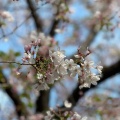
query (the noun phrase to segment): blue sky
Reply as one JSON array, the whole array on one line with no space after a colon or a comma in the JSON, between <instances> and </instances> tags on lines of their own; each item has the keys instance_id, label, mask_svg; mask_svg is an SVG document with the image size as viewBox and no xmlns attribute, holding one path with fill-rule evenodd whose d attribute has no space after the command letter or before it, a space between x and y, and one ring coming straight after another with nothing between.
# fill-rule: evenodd
<instances>
[{"instance_id":1,"label":"blue sky","mask_svg":"<svg viewBox=\"0 0 120 120\"><path fill-rule=\"evenodd\" d=\"M0 42L0 51L4 51L6 52L10 50L11 49L15 50L13 51L18 51L22 53L23 55L24 50L22 45L20 44L19 39L20 38L13 34L7 38L10 39L6 42L5 42L3 37ZM67 34L70 34L71 35L74 29L73 26L69 25L67 29L69 30L63 35L64 34L57 34L55 37L55 38L59 43L59 45L61 49L65 49L66 53L68 56L73 54L77 49L78 46L74 46L63 47L62 45L64 41L66 38L66 33L68 37L69 35ZM75 11L75 13L69 16L73 20L80 20L92 14L89 14L91 13L87 11L81 3L77 2L75 2L75 3L71 5ZM115 36L114 40L110 41L104 41L102 35L104 33L100 32L95 39L95 41L92 45L92 47L93 47L102 42L108 42L110 44L119 43L119 38L120 38L119 34L120 30L118 29L114 32L116 32L116 36ZM6 106L11 106L12 109L13 107L13 106L12 102L5 93L1 90L0 91L0 98L3 98L1 99L0 100L0 105L2 110L4 110ZM52 95L50 103L50 107L54 107L55 105L55 101L57 97L57 93L56 93L53 88L51 94ZM23 25L16 31L22 36L23 36L27 33L25 27L27 27ZM104 84L99 85L103 87L109 86L109 88L111 84L108 79ZM119 79L120 76L118 74L116 77L115 75L114 82L115 82L120 84ZM88 31L84 29L83 34L84 32L84 36L87 36L88 32ZM117 97L119 96L114 93L113 92L112 97ZM31 30L34 30L34 27L32 22L31 25ZM49 14L42 14L40 13L43 18L46 17L44 16ZM12 11L12 7L15 5L13 3L13 6L9 7L10 11ZM98 92L103 92L103 91L98 89ZM25 6L26 6L23 2L22 4ZM19 3L21 2L20 0ZM39 14L39 9L38 12Z\"/></svg>"}]
</instances>

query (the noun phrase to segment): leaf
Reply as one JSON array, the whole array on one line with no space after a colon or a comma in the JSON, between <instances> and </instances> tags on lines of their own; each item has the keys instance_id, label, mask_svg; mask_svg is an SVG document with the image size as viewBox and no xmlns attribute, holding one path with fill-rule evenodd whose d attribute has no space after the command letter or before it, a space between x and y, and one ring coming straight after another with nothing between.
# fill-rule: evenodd
<instances>
[{"instance_id":1,"label":"leaf","mask_svg":"<svg viewBox=\"0 0 120 120\"><path fill-rule=\"evenodd\" d=\"M29 102L28 103L28 107L32 108L34 105L31 101Z\"/></svg>"},{"instance_id":2,"label":"leaf","mask_svg":"<svg viewBox=\"0 0 120 120\"><path fill-rule=\"evenodd\" d=\"M15 52L15 56L17 57L21 55L20 52Z\"/></svg>"},{"instance_id":3,"label":"leaf","mask_svg":"<svg viewBox=\"0 0 120 120\"><path fill-rule=\"evenodd\" d=\"M30 99L30 97L27 93L23 93L22 92L21 97L26 97L24 98Z\"/></svg>"},{"instance_id":4,"label":"leaf","mask_svg":"<svg viewBox=\"0 0 120 120\"><path fill-rule=\"evenodd\" d=\"M96 95L93 99L97 102L100 102L102 100L98 97Z\"/></svg>"},{"instance_id":5,"label":"leaf","mask_svg":"<svg viewBox=\"0 0 120 120\"><path fill-rule=\"evenodd\" d=\"M4 57L5 55L5 53L1 51L0 52L0 57Z\"/></svg>"}]
</instances>

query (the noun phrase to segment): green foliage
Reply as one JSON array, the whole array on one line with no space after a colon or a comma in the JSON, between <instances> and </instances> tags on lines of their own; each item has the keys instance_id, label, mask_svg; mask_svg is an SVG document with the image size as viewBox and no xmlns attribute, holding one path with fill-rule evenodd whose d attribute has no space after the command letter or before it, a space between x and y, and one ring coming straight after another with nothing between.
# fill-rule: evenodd
<instances>
[{"instance_id":1,"label":"green foliage","mask_svg":"<svg viewBox=\"0 0 120 120\"><path fill-rule=\"evenodd\" d=\"M6 54L2 51L0 51L0 58L3 58Z\"/></svg>"},{"instance_id":2,"label":"green foliage","mask_svg":"<svg viewBox=\"0 0 120 120\"><path fill-rule=\"evenodd\" d=\"M33 108L34 104L30 101L28 103L28 107Z\"/></svg>"},{"instance_id":3,"label":"green foliage","mask_svg":"<svg viewBox=\"0 0 120 120\"><path fill-rule=\"evenodd\" d=\"M96 95L93 99L94 101L99 102L102 100L97 96Z\"/></svg>"},{"instance_id":4,"label":"green foliage","mask_svg":"<svg viewBox=\"0 0 120 120\"><path fill-rule=\"evenodd\" d=\"M19 57L21 55L20 52L15 52L14 56L15 54L15 57Z\"/></svg>"},{"instance_id":5,"label":"green foliage","mask_svg":"<svg viewBox=\"0 0 120 120\"><path fill-rule=\"evenodd\" d=\"M2 21L0 21L0 27L7 25Z\"/></svg>"},{"instance_id":6,"label":"green foliage","mask_svg":"<svg viewBox=\"0 0 120 120\"><path fill-rule=\"evenodd\" d=\"M24 97L28 99L30 99L30 97L27 93L23 93L19 96Z\"/></svg>"}]
</instances>

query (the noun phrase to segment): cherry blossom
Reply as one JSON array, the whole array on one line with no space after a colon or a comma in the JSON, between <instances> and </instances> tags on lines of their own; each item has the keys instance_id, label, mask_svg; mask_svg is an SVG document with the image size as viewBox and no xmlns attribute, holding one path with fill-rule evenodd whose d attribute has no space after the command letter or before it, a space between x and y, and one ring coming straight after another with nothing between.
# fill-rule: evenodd
<instances>
[{"instance_id":1,"label":"cherry blossom","mask_svg":"<svg viewBox=\"0 0 120 120\"><path fill-rule=\"evenodd\" d=\"M54 115L49 111L47 111L47 117L46 115L44 119L47 120L51 120L52 119Z\"/></svg>"},{"instance_id":2,"label":"cherry blossom","mask_svg":"<svg viewBox=\"0 0 120 120\"><path fill-rule=\"evenodd\" d=\"M47 41L51 39L49 36L46 36L42 33L40 33L40 38L37 40L33 41L28 45L27 45L24 47L25 51L23 59L23 62L32 64L32 68L33 66L37 71L37 78L36 82L38 82L33 86L38 90L47 90L50 88L51 84L53 84L58 81L60 81L66 78L66 76L73 77L75 77L77 74L79 78L78 82L80 82L80 89L84 87L89 87L92 85L90 84L97 85L97 81L100 80L100 75L101 77L103 67L99 65L95 66L95 64L93 61L89 61L85 58L90 54L90 51L87 47L87 51L83 53L82 54L80 47L78 50L78 54L76 55L74 60L72 59L66 59L66 56L64 50L60 50L60 48L56 49L51 49L48 51L46 51L46 54L39 54L40 49L45 45L48 46L50 45L46 42L42 43L42 41ZM98 75L92 72L91 69L95 69L97 70L99 74Z\"/></svg>"},{"instance_id":3,"label":"cherry blossom","mask_svg":"<svg viewBox=\"0 0 120 120\"><path fill-rule=\"evenodd\" d=\"M72 120L87 120L87 117L82 117L77 113L75 111L74 115L69 119Z\"/></svg>"},{"instance_id":4,"label":"cherry blossom","mask_svg":"<svg viewBox=\"0 0 120 120\"><path fill-rule=\"evenodd\" d=\"M4 19L8 20L9 22L13 22L14 20L14 19L10 12L6 11L0 11L0 16Z\"/></svg>"}]
</instances>

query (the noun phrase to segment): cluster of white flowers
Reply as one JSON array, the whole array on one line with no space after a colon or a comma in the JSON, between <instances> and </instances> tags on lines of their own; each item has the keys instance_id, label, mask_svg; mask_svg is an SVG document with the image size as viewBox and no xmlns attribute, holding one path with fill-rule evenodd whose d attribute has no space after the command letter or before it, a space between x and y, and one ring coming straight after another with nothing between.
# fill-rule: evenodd
<instances>
[{"instance_id":1,"label":"cluster of white flowers","mask_svg":"<svg viewBox=\"0 0 120 120\"><path fill-rule=\"evenodd\" d=\"M54 118L57 114L57 117L61 118L59 119L63 119L63 118L67 120L87 120L87 117L85 117L87 116L83 117L76 112L73 112L75 113L68 111L70 112L66 111L61 117L59 114L55 113L55 110L54 112L50 111L47 111L47 115L43 118L46 120L56 120L58 119Z\"/></svg>"},{"instance_id":2,"label":"cluster of white flowers","mask_svg":"<svg viewBox=\"0 0 120 120\"><path fill-rule=\"evenodd\" d=\"M0 11L0 17L4 20L8 20L10 22L14 21L14 19L12 15L11 16L10 12L6 11Z\"/></svg>"},{"instance_id":3,"label":"cluster of white flowers","mask_svg":"<svg viewBox=\"0 0 120 120\"><path fill-rule=\"evenodd\" d=\"M67 75L67 70L66 65L64 59L66 57L63 53L63 51L57 50L59 51L54 51L56 52L49 51L50 63L48 63L52 66L51 67L48 71L48 68L47 71L44 72L47 73L43 75L43 74L38 72L37 77L37 79L39 80L39 84L41 85L36 84L35 87L39 90L45 90L49 89L49 84L54 84L54 82L59 80L64 79L65 75Z\"/></svg>"},{"instance_id":4,"label":"cluster of white flowers","mask_svg":"<svg viewBox=\"0 0 120 120\"><path fill-rule=\"evenodd\" d=\"M82 65L82 70L84 74L81 76L80 75L81 80L82 78L83 84L79 86L81 87L79 88L88 87L90 88L91 84L96 85L97 85L97 81L101 80L100 79L100 77L102 73L103 66L99 65L95 66L93 61L88 61L86 60L82 63L84 64L80 64ZM96 69L98 74L93 73L91 72L92 70L90 69Z\"/></svg>"},{"instance_id":5,"label":"cluster of white flowers","mask_svg":"<svg viewBox=\"0 0 120 120\"><path fill-rule=\"evenodd\" d=\"M87 120L87 119L86 115L85 117L80 116L76 111L72 116L67 119L68 120Z\"/></svg>"},{"instance_id":6,"label":"cluster of white flowers","mask_svg":"<svg viewBox=\"0 0 120 120\"><path fill-rule=\"evenodd\" d=\"M33 63L34 65L36 56L37 55L39 54L41 56L46 56L47 53L48 55L48 51L49 49L53 49L53 48L57 43L53 38L49 36L45 36L45 34L43 33L39 33L39 35L37 35L37 34L34 30L30 35L30 40L32 41L29 45L25 45L24 50L25 48L25 51L24 56L22 60L23 60L23 62Z\"/></svg>"},{"instance_id":7,"label":"cluster of white flowers","mask_svg":"<svg viewBox=\"0 0 120 120\"><path fill-rule=\"evenodd\" d=\"M119 5L120 5L119 0L115 0L111 2L109 6L109 9L113 12L118 12L119 15L120 11L119 13L120 10Z\"/></svg>"},{"instance_id":8,"label":"cluster of white flowers","mask_svg":"<svg viewBox=\"0 0 120 120\"><path fill-rule=\"evenodd\" d=\"M26 116L28 117L24 116L20 116L20 119L18 120L43 120L44 116L43 114L34 114L30 115ZM49 119L48 118L48 120L49 120Z\"/></svg>"},{"instance_id":9,"label":"cluster of white flowers","mask_svg":"<svg viewBox=\"0 0 120 120\"><path fill-rule=\"evenodd\" d=\"M32 46L31 45L27 45L23 48L25 49L24 57L22 59L24 63L26 62L32 64L36 63L35 62L35 58L34 60L35 56L36 55L34 55L37 50L36 48L32 48Z\"/></svg>"},{"instance_id":10,"label":"cluster of white flowers","mask_svg":"<svg viewBox=\"0 0 120 120\"><path fill-rule=\"evenodd\" d=\"M42 32L38 34L36 33L38 32L34 31L30 34L30 40L35 41L38 39L42 40L41 41L41 46L55 46L56 45L56 41L54 40L55 39L49 36L47 36L43 33Z\"/></svg>"},{"instance_id":11,"label":"cluster of white flowers","mask_svg":"<svg viewBox=\"0 0 120 120\"><path fill-rule=\"evenodd\" d=\"M52 111L47 111L47 115L43 118L46 120L54 120L52 119L54 115L53 113L50 112Z\"/></svg>"},{"instance_id":12,"label":"cluster of white flowers","mask_svg":"<svg viewBox=\"0 0 120 120\"><path fill-rule=\"evenodd\" d=\"M80 89L84 87L89 87L92 85L90 84L97 85L97 81L101 80L100 79L100 76L102 72L103 67L99 65L95 66L93 61L89 61L85 60L83 62L80 60L85 58L79 58L78 55L75 55L75 56L78 60L80 62L79 64L75 63L73 59L65 59L66 55L65 57L64 51L58 50L53 52L51 51L49 51L49 55L51 62L52 66L50 71L47 73L47 71L46 70L46 75L45 77L42 73L38 73L37 77L40 81L41 85L38 87L40 87L39 90L45 90L49 89L49 85L47 84L52 84L56 81L64 79L67 75L71 77L76 77L74 76L78 75L80 79L79 82L81 83L80 85ZM90 69L96 69L98 72L98 74L96 74L91 72L92 70ZM82 84L81 82L82 80Z\"/></svg>"},{"instance_id":13,"label":"cluster of white flowers","mask_svg":"<svg viewBox=\"0 0 120 120\"><path fill-rule=\"evenodd\" d=\"M89 87L92 85L90 84L97 85L97 81L99 81L101 76L103 67L99 65L95 66L93 61L89 61L85 58L90 54L90 51L88 49L86 53L81 53L81 51L82 50L78 49L78 54L76 55L74 60L72 59L66 59L66 56L64 51L59 49L55 50L48 48L47 47L51 44L51 40L55 41L50 37L46 37L44 34L40 33L39 35L39 39L35 41L32 41L30 44L25 46L25 51L23 59L23 62L31 64L37 71L37 83L35 84L35 88L37 88L37 90L48 90L51 85L52 84L53 84L57 81L59 81L63 79L67 76L72 77L76 77L74 76L78 75L78 81L80 84L80 89L84 87ZM93 74L92 69L96 69L97 70L97 74L94 73ZM46 49L48 50L44 50L43 47L43 46L47 46ZM46 51L44 54L42 53L41 52L41 51ZM33 38L34 40L34 35ZM52 45L53 47L53 44Z\"/></svg>"},{"instance_id":14,"label":"cluster of white flowers","mask_svg":"<svg viewBox=\"0 0 120 120\"><path fill-rule=\"evenodd\" d=\"M100 18L102 14L101 11L96 11L94 15L95 18Z\"/></svg>"},{"instance_id":15,"label":"cluster of white flowers","mask_svg":"<svg viewBox=\"0 0 120 120\"><path fill-rule=\"evenodd\" d=\"M36 33L38 32L34 31L32 32L31 32L30 36L29 36L31 41L37 41L39 38L40 41L39 54L46 55L47 54L49 49L53 49L54 47L55 45L56 47L57 42L54 40L55 39L49 36L47 36L43 33L42 32L38 34Z\"/></svg>"}]
</instances>

